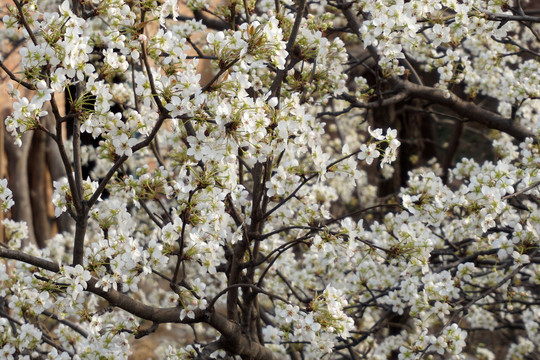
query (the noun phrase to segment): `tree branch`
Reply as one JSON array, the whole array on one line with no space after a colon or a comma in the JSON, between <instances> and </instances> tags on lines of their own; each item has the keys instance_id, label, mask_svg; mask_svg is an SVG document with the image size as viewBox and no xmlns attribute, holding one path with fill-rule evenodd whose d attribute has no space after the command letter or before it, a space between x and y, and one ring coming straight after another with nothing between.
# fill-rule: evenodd
<instances>
[{"instance_id":1,"label":"tree branch","mask_svg":"<svg viewBox=\"0 0 540 360\"><path fill-rule=\"evenodd\" d=\"M292 52L296 39L302 19L304 15L306 4L306 0L299 0L297 3L297 15L286 46L286 50L288 54L286 61L286 64L282 70L278 70L275 78L270 88L271 97L274 97L278 95L281 84L284 78L290 64L290 62L293 56Z\"/></svg>"},{"instance_id":2,"label":"tree branch","mask_svg":"<svg viewBox=\"0 0 540 360\"><path fill-rule=\"evenodd\" d=\"M271 351L260 344L249 340L242 332L238 324L228 320L222 315L214 311L209 312L200 310L195 310L195 316L193 319L187 318L180 320L180 314L183 307L162 308L158 308L147 305L137 301L126 295L112 289L106 291L96 286L98 280L92 277L87 283L87 291L99 296L108 301L111 306L120 308L140 318L151 321L155 323L182 323L187 324L205 322L213 327L223 335L220 341L222 348L231 351L242 356L260 360L277 360ZM13 259L56 273L60 272L60 265L51 261L37 257L15 250L8 249L0 247L0 258ZM244 284L238 284L238 286L247 286Z\"/></svg>"},{"instance_id":3,"label":"tree branch","mask_svg":"<svg viewBox=\"0 0 540 360\"><path fill-rule=\"evenodd\" d=\"M404 80L397 78L393 78L396 85L404 89L409 96L426 100L445 106L449 108L456 113L468 119L482 124L490 128L502 131L522 141L528 137L535 138L535 134L527 129L518 124L512 123L511 119L502 116L496 113L483 108L471 102L465 101L449 91L446 91L420 85Z\"/></svg>"},{"instance_id":4,"label":"tree branch","mask_svg":"<svg viewBox=\"0 0 540 360\"><path fill-rule=\"evenodd\" d=\"M108 301L111 306L118 307L130 313L143 319L159 323L167 323L171 322L182 323L192 323L204 321L204 313L200 310L195 312L195 319L189 319L187 318L180 322L181 307L163 308L156 308L139 302L124 294L112 289L106 291L96 286L98 279L92 277L87 283L87 291L97 295ZM0 258L13 259L56 273L60 272L60 265L51 261L30 255L20 251L8 249L0 247Z\"/></svg>"}]
</instances>

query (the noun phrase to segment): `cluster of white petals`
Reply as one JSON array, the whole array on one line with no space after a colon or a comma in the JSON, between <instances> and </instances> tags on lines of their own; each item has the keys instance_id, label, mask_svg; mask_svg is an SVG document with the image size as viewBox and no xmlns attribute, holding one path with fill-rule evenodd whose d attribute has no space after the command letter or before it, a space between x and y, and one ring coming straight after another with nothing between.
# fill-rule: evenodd
<instances>
[{"instance_id":1,"label":"cluster of white petals","mask_svg":"<svg viewBox=\"0 0 540 360\"><path fill-rule=\"evenodd\" d=\"M506 329L506 359L533 358L540 353L540 186L540 131L539 18L520 13L520 1L395 0L373 1L235 1L219 7L206 0L183 1L192 12L186 16L176 0L146 1L108 0L45 2L26 0L7 8L0 34L10 40L21 38L19 72L9 73L13 112L5 120L5 128L19 146L28 132L44 131L60 152L64 175L50 182L54 217L73 217L75 231L56 234L43 249L28 243L29 226L24 222L2 219L4 241L0 250L0 359L128 359L131 346L166 322L182 324L170 331L188 331L196 336L164 337L155 353L167 359L214 358L349 358L353 359L494 358L496 347L470 335ZM0 206L15 217L13 179L0 179ZM60 92L66 96L66 112L57 110ZM68 122L77 133L64 137ZM54 127L44 121L46 116L57 122ZM95 140L81 146L82 136Z\"/></svg>"}]
</instances>

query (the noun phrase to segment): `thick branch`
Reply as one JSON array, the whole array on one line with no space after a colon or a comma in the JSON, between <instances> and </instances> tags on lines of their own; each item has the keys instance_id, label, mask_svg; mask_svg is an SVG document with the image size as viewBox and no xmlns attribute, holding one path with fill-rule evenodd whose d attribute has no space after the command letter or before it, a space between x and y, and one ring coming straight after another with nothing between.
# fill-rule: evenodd
<instances>
[{"instance_id":1,"label":"thick branch","mask_svg":"<svg viewBox=\"0 0 540 360\"><path fill-rule=\"evenodd\" d=\"M289 64L293 57L292 52L300 26L303 17L305 12L306 0L300 0L297 4L297 15L286 46L286 50L288 53L286 64L287 64L283 69L278 71L270 89L271 95L273 97L277 96L279 92L282 82L288 69Z\"/></svg>"},{"instance_id":2,"label":"thick branch","mask_svg":"<svg viewBox=\"0 0 540 360\"><path fill-rule=\"evenodd\" d=\"M139 302L128 296L112 289L106 291L101 288L96 287L98 280L92 277L87 283L87 291L97 295L108 301L111 306L115 306L143 319L158 323L193 323L206 322L222 334L220 341L222 348L252 359L263 360L276 360L272 352L260 344L250 341L242 332L240 326L236 323L228 320L222 315L213 311L208 315L206 311L196 310L194 319L186 318L180 321L180 314L183 307L160 308L153 307ZM56 273L60 272L60 265L51 261L37 257L15 250L8 249L0 247L0 258L13 259Z\"/></svg>"},{"instance_id":3,"label":"thick branch","mask_svg":"<svg viewBox=\"0 0 540 360\"><path fill-rule=\"evenodd\" d=\"M79 116L75 116L73 124L73 137L72 141L73 151L73 162L75 181L76 191L76 196L78 196L78 200L74 201L74 204L78 215L84 214L84 204L83 206L84 198L84 194L82 172L81 147L81 136L80 129L81 121Z\"/></svg>"},{"instance_id":4,"label":"thick branch","mask_svg":"<svg viewBox=\"0 0 540 360\"><path fill-rule=\"evenodd\" d=\"M393 105L401 102L408 98L409 95L405 92L401 92L389 98L374 101L365 103L360 102L354 97L349 94L345 93L340 96L346 100L350 103L352 107L361 108L372 109L384 107Z\"/></svg>"},{"instance_id":5,"label":"thick branch","mask_svg":"<svg viewBox=\"0 0 540 360\"><path fill-rule=\"evenodd\" d=\"M473 103L465 101L449 91L445 91L417 84L394 77L393 80L397 87L405 90L391 99L382 100L390 103L394 103L406 98L407 96L427 100L434 103L448 107L456 113L466 118L483 124L491 128L505 132L519 140L523 140L528 137L535 137L534 133L517 124L512 123L511 119L505 118L498 114L485 109ZM351 28L360 39L361 37L359 30L360 24L358 20L351 10L350 5L343 2L339 2L338 6L342 11L346 18ZM368 49L373 58L378 59L376 51L371 45ZM376 107L373 102L370 106Z\"/></svg>"},{"instance_id":6,"label":"thick branch","mask_svg":"<svg viewBox=\"0 0 540 360\"><path fill-rule=\"evenodd\" d=\"M398 87L404 88L407 93L411 97L423 99L449 108L454 112L472 121L478 122L490 128L502 131L522 141L528 137L534 138L535 134L518 124L512 122L512 120L504 117L496 113L483 108L480 106L462 99L450 92L415 84L411 82L394 77L394 81Z\"/></svg>"},{"instance_id":7,"label":"thick branch","mask_svg":"<svg viewBox=\"0 0 540 360\"><path fill-rule=\"evenodd\" d=\"M269 349L253 341L250 341L242 332L241 328L238 324L228 320L217 312L212 312L210 317L208 323L223 335L220 341L222 348L231 352L251 359L264 360L278 360Z\"/></svg>"},{"instance_id":8,"label":"thick branch","mask_svg":"<svg viewBox=\"0 0 540 360\"><path fill-rule=\"evenodd\" d=\"M107 300L112 305L120 308L130 313L143 319L159 323L180 322L180 317L181 307L163 308L156 308L142 303L135 300L130 297L115 290L110 289L106 291L101 288L96 287L98 280L92 277L87 283L87 291L95 294ZM0 247L0 258L4 258L16 260L56 273L60 272L60 268L59 264L15 250L8 249ZM196 311L196 315L194 319L185 319L182 323L193 323L203 321L203 311Z\"/></svg>"},{"instance_id":9,"label":"thick branch","mask_svg":"<svg viewBox=\"0 0 540 360\"><path fill-rule=\"evenodd\" d=\"M215 341L206 345L200 353L195 359L196 360L207 360L212 359L211 354L212 356L212 353L220 349L221 349L221 345L219 341Z\"/></svg>"},{"instance_id":10,"label":"thick branch","mask_svg":"<svg viewBox=\"0 0 540 360\"><path fill-rule=\"evenodd\" d=\"M6 67L2 61L0 61L0 67L7 75L10 79L20 84L26 88L30 90L36 90L35 86L29 83L18 78Z\"/></svg>"},{"instance_id":11,"label":"thick branch","mask_svg":"<svg viewBox=\"0 0 540 360\"><path fill-rule=\"evenodd\" d=\"M526 22L535 23L540 23L540 17L536 16L524 15L526 14L520 15L516 15L502 14L487 12L483 12L484 16L485 15L488 20L497 21L501 21L505 22L510 21Z\"/></svg>"}]
</instances>

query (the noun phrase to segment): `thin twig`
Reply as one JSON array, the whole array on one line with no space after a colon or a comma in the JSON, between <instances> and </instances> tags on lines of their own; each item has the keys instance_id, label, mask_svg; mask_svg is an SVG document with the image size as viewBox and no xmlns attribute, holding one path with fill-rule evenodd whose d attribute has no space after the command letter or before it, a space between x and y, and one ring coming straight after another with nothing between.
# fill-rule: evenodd
<instances>
[{"instance_id":1,"label":"thin twig","mask_svg":"<svg viewBox=\"0 0 540 360\"><path fill-rule=\"evenodd\" d=\"M500 198L504 200L515 197L523 193L533 189L536 187L538 187L540 185L540 181L537 181L531 185L519 191L512 194L507 195Z\"/></svg>"}]
</instances>

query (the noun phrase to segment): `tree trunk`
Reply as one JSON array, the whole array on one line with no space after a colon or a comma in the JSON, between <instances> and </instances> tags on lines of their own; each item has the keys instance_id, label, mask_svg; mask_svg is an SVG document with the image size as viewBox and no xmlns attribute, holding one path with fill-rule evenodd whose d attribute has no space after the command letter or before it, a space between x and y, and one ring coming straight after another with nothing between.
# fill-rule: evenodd
<instances>
[{"instance_id":1,"label":"tree trunk","mask_svg":"<svg viewBox=\"0 0 540 360\"><path fill-rule=\"evenodd\" d=\"M33 132L28 132L22 135L22 144L20 147L14 144L14 140L9 133L4 132L5 140L5 147L8 163L8 167L9 186L13 194L13 199L15 203L11 210L12 219L16 221L25 221L28 227L28 239L23 240L23 245L33 242L35 243L32 209L30 195L28 177L28 158Z\"/></svg>"},{"instance_id":2,"label":"tree trunk","mask_svg":"<svg viewBox=\"0 0 540 360\"><path fill-rule=\"evenodd\" d=\"M47 189L50 188L48 180L46 157L46 151L47 135L40 131L36 131L33 135L30 150L30 156L32 161L28 168L30 196L35 234L36 243L42 249L45 245L45 241L51 237L51 225L48 210L48 201L50 197L47 193Z\"/></svg>"},{"instance_id":3,"label":"tree trunk","mask_svg":"<svg viewBox=\"0 0 540 360\"><path fill-rule=\"evenodd\" d=\"M60 153L54 140L47 136L46 148L45 146L47 164L49 169L51 181L56 181L66 176L66 171L62 162ZM73 232L72 230L74 222L68 213L64 213L57 218L58 233L69 232ZM55 129L55 120L50 108L46 110L50 113L42 119L42 124L48 129Z\"/></svg>"}]
</instances>

